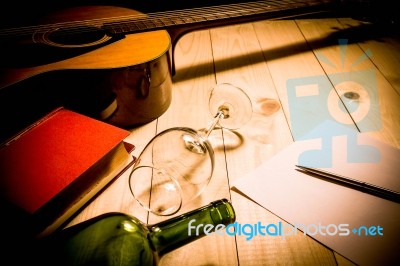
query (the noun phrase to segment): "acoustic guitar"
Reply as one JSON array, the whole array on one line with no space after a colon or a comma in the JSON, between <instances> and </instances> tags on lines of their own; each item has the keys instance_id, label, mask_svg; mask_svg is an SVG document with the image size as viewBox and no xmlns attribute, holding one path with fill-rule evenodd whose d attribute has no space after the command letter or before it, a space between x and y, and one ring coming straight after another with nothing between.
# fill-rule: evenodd
<instances>
[{"instance_id":1,"label":"acoustic guitar","mask_svg":"<svg viewBox=\"0 0 400 266\"><path fill-rule=\"evenodd\" d=\"M0 107L3 115L2 124L7 129L2 131L1 140L8 137L59 105L121 127L130 127L149 122L157 118L167 110L171 101L172 77L174 73L173 51L176 43L181 36L189 31L266 19L277 19L338 10L341 1L315 0L272 0L251 2L146 14L126 8L107 6L89 6L69 9L54 13L42 19L37 25L0 30L1 55L0 90Z\"/></svg>"}]
</instances>

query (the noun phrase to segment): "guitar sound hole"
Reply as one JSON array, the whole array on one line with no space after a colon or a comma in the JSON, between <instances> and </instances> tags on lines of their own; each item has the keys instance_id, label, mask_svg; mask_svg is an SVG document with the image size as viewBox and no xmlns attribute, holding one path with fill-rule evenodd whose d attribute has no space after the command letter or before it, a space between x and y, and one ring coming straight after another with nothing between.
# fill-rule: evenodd
<instances>
[{"instance_id":1,"label":"guitar sound hole","mask_svg":"<svg viewBox=\"0 0 400 266\"><path fill-rule=\"evenodd\" d=\"M75 27L71 28L59 29L50 33L47 37L48 41L54 45L67 46L74 46L74 47L95 45L103 42L108 40L106 34L101 30L95 27Z\"/></svg>"}]
</instances>

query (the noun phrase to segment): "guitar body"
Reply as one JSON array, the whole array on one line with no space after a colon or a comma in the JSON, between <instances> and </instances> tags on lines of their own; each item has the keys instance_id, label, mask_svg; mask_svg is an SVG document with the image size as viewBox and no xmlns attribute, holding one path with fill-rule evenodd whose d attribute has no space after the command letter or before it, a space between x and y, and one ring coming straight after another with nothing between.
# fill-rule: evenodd
<instances>
[{"instance_id":1,"label":"guitar body","mask_svg":"<svg viewBox=\"0 0 400 266\"><path fill-rule=\"evenodd\" d=\"M154 13L147 15L125 8L106 6L91 6L69 9L55 13L32 26L0 30L0 112L3 113L1 139L23 128L60 105L75 111L97 118L120 127L129 127L150 122L165 112L170 105L171 99L172 76L174 69L173 58L169 57L179 37L190 31L227 25L250 22L262 19L274 19L335 12L340 9L339 0L299 0L269 1L260 0L251 3L241 3L201 8Z\"/></svg>"},{"instance_id":2,"label":"guitar body","mask_svg":"<svg viewBox=\"0 0 400 266\"><path fill-rule=\"evenodd\" d=\"M2 61L0 76L0 100L2 115L2 127L8 129L2 132L2 139L9 137L56 107L61 105L76 111L121 127L130 127L150 122L158 117L167 110L171 101L171 89L172 85L169 52L171 47L170 36L165 30L160 30L115 37L104 35L92 40L84 39L81 44L79 39L66 43L53 42L50 35L60 29L55 27L47 32L39 33L32 37L39 43L29 43L23 42L8 49L2 57L7 59ZM90 21L89 27L97 27L96 19L134 15L145 15L133 10L108 6L90 6L65 10L54 14L39 22L43 24L66 25L68 21Z\"/></svg>"}]
</instances>

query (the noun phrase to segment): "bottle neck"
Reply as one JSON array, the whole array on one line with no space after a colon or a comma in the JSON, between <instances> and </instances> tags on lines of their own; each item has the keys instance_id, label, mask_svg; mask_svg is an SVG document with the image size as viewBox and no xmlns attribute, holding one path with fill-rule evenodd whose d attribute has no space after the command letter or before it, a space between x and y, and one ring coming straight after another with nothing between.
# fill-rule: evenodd
<instances>
[{"instance_id":1,"label":"bottle neck","mask_svg":"<svg viewBox=\"0 0 400 266\"><path fill-rule=\"evenodd\" d=\"M159 255L169 252L206 235L209 235L213 232L222 230L229 224L233 223L236 218L234 210L230 202L225 199L221 199L203 207L149 227L150 232L148 236L152 246Z\"/></svg>"}]
</instances>

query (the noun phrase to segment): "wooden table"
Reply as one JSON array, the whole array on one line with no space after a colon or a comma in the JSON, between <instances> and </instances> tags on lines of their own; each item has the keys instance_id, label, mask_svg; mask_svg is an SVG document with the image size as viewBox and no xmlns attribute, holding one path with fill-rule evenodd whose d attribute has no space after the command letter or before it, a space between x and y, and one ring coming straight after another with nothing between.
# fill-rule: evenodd
<instances>
[{"instance_id":1,"label":"wooden table","mask_svg":"<svg viewBox=\"0 0 400 266\"><path fill-rule=\"evenodd\" d=\"M280 222L279 213L274 214L229 188L232 182L240 178L294 142L292 135L286 83L288 79L315 76L324 76L328 78L336 73L373 69L376 74L382 127L368 134L400 149L400 76L398 68L400 64L400 39L395 36L376 36L372 32L359 36L354 33L345 34L347 28L360 25L359 21L348 18L335 19L315 19L264 21L195 32L185 35L177 44L175 54L177 73L173 78L173 100L167 112L149 124L133 129L128 141L136 145L135 156L139 155L145 144L157 133L174 126L185 126L197 129L205 127L210 120L206 99L208 90L217 83L229 82L243 88L252 100L254 112L251 121L233 133L226 130L213 131L215 155L215 169L211 182L200 198L183 209L180 213L199 207L217 199L224 198L231 200L237 215L237 221L243 223L275 223ZM278 237L256 237L246 242L245 237L219 236L208 236L167 254L161 260L161 265L267 265L286 264L325 265L348 265L352 262L308 236L298 235L282 239ZM139 207L130 193L128 185L128 173L125 173L72 220L71 225L105 212L118 211L133 214L146 223L155 223L164 219L150 215ZM348 39L348 45L339 46L338 39ZM307 119L311 119L320 112L316 108ZM348 86L344 90L357 91L357 87ZM263 112L259 112L262 102L267 103ZM360 93L362 105L364 95ZM346 47L345 53L340 49Z\"/></svg>"}]
</instances>

